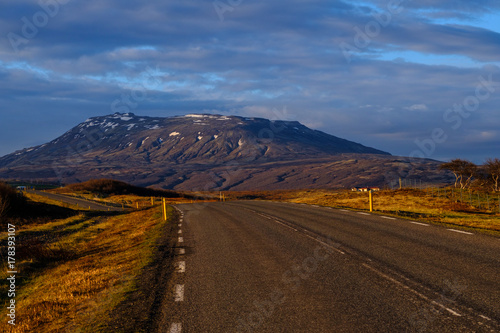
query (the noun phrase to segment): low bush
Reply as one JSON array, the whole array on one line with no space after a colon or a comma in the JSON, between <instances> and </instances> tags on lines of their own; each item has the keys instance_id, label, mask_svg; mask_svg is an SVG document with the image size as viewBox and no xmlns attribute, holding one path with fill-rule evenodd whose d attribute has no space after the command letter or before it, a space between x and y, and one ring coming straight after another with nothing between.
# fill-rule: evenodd
<instances>
[{"instance_id":1,"label":"low bush","mask_svg":"<svg viewBox=\"0 0 500 333\"><path fill-rule=\"evenodd\" d=\"M6 183L0 182L0 218L5 217L11 214L21 211L26 204L26 200L22 194Z\"/></svg>"},{"instance_id":2,"label":"low bush","mask_svg":"<svg viewBox=\"0 0 500 333\"><path fill-rule=\"evenodd\" d=\"M68 185L67 188L73 191L89 192L97 194L112 195L123 195L132 194L140 196L160 196L170 198L177 198L183 196L179 193L174 191L154 189L134 186L127 183L110 179L95 179L80 183Z\"/></svg>"}]
</instances>

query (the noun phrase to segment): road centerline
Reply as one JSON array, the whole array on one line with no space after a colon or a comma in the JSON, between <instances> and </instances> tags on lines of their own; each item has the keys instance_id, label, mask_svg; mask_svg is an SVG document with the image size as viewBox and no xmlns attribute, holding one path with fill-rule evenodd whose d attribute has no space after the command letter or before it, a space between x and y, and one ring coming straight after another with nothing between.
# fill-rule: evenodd
<instances>
[{"instance_id":1,"label":"road centerline","mask_svg":"<svg viewBox=\"0 0 500 333\"><path fill-rule=\"evenodd\" d=\"M174 290L174 298L175 302L180 302L184 301L184 285L176 284Z\"/></svg>"},{"instance_id":2,"label":"road centerline","mask_svg":"<svg viewBox=\"0 0 500 333\"><path fill-rule=\"evenodd\" d=\"M182 331L182 327L181 323L172 323L170 327L169 333L181 333Z\"/></svg>"}]
</instances>

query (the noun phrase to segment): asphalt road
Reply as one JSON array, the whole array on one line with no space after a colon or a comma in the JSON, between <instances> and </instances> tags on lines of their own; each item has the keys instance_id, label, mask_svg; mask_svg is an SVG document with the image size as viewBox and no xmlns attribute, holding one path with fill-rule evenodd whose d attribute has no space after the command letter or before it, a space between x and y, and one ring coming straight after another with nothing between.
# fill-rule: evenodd
<instances>
[{"instance_id":1,"label":"asphalt road","mask_svg":"<svg viewBox=\"0 0 500 333\"><path fill-rule=\"evenodd\" d=\"M122 211L121 207L108 206L96 203L92 201L76 198L69 196L47 192L30 190L28 192L32 193L49 198L50 199L74 205L77 205L82 208L87 209L105 211Z\"/></svg>"},{"instance_id":2,"label":"asphalt road","mask_svg":"<svg viewBox=\"0 0 500 333\"><path fill-rule=\"evenodd\" d=\"M203 203L177 206L181 213L179 227L175 273L168 288L168 298L163 307L159 332L500 332L500 239L484 235L459 232L440 227L363 213L306 205L252 201L247 202Z\"/></svg>"}]
</instances>

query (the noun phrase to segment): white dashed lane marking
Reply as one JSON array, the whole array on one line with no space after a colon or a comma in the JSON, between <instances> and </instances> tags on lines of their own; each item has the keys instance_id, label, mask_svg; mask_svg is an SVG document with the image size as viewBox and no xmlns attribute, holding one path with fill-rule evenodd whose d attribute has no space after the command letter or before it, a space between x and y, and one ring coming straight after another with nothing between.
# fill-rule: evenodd
<instances>
[{"instance_id":1,"label":"white dashed lane marking","mask_svg":"<svg viewBox=\"0 0 500 333\"><path fill-rule=\"evenodd\" d=\"M381 218L392 220L396 220L396 218L385 216L381 216Z\"/></svg>"},{"instance_id":2,"label":"white dashed lane marking","mask_svg":"<svg viewBox=\"0 0 500 333\"><path fill-rule=\"evenodd\" d=\"M184 241L183 237L179 237L178 240L179 243L183 243Z\"/></svg>"},{"instance_id":3,"label":"white dashed lane marking","mask_svg":"<svg viewBox=\"0 0 500 333\"><path fill-rule=\"evenodd\" d=\"M178 230L178 234L182 234L182 230Z\"/></svg>"},{"instance_id":4,"label":"white dashed lane marking","mask_svg":"<svg viewBox=\"0 0 500 333\"><path fill-rule=\"evenodd\" d=\"M181 323L172 323L170 328L169 333L181 333L182 329L182 327Z\"/></svg>"},{"instance_id":5,"label":"white dashed lane marking","mask_svg":"<svg viewBox=\"0 0 500 333\"><path fill-rule=\"evenodd\" d=\"M184 255L185 253L185 249L183 248L179 248L178 251L179 256L180 255Z\"/></svg>"},{"instance_id":6,"label":"white dashed lane marking","mask_svg":"<svg viewBox=\"0 0 500 333\"><path fill-rule=\"evenodd\" d=\"M184 301L184 285L177 284L176 286L175 284L174 294L174 298L175 302L180 302Z\"/></svg>"},{"instance_id":7,"label":"white dashed lane marking","mask_svg":"<svg viewBox=\"0 0 500 333\"><path fill-rule=\"evenodd\" d=\"M436 305L442 308L455 316L461 317L462 315L461 314L446 306L429 298L416 290L412 288L397 280L396 280L367 264L363 263L362 265L375 273L388 280L413 293L434 305Z\"/></svg>"},{"instance_id":8,"label":"white dashed lane marking","mask_svg":"<svg viewBox=\"0 0 500 333\"><path fill-rule=\"evenodd\" d=\"M429 224L422 223L418 222L411 221L410 223L422 226L429 226Z\"/></svg>"},{"instance_id":9,"label":"white dashed lane marking","mask_svg":"<svg viewBox=\"0 0 500 333\"><path fill-rule=\"evenodd\" d=\"M362 212L357 212L357 214L364 215L370 215L370 214Z\"/></svg>"},{"instance_id":10,"label":"white dashed lane marking","mask_svg":"<svg viewBox=\"0 0 500 333\"><path fill-rule=\"evenodd\" d=\"M473 233L460 230L452 229L446 229L453 232L465 234L469 235L473 235Z\"/></svg>"},{"instance_id":11,"label":"white dashed lane marking","mask_svg":"<svg viewBox=\"0 0 500 333\"><path fill-rule=\"evenodd\" d=\"M179 261L178 263L177 261L176 267L176 271L179 273L185 273L186 267L186 262L184 261Z\"/></svg>"}]
</instances>

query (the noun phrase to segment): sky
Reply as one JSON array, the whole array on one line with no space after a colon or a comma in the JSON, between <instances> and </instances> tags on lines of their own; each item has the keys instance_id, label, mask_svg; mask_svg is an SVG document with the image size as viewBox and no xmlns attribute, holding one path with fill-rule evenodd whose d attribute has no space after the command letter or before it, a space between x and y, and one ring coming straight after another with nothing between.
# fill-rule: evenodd
<instances>
[{"instance_id":1,"label":"sky","mask_svg":"<svg viewBox=\"0 0 500 333\"><path fill-rule=\"evenodd\" d=\"M496 0L370 0L361 1L303 0L276 1L270 0L161 1L117 0L86 1L68 0L2 0L0 7L0 156L25 148L48 142L90 117L125 112L148 116L170 116L199 113L247 116L299 121L307 126L401 156L422 157L446 161L455 158L467 159L480 164L488 158L500 157L500 2Z\"/></svg>"}]
</instances>

